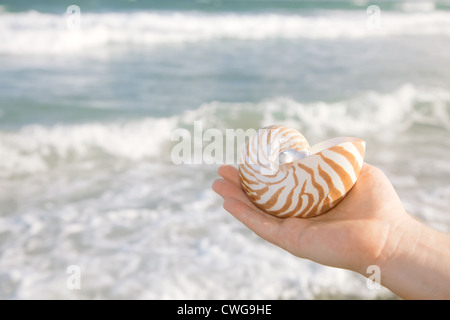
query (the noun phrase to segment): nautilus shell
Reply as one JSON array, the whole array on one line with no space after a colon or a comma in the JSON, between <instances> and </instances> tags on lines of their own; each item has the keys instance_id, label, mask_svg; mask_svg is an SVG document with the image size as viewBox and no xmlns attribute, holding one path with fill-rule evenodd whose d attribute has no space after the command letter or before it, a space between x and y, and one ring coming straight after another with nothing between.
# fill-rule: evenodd
<instances>
[{"instance_id":1,"label":"nautilus shell","mask_svg":"<svg viewBox=\"0 0 450 320\"><path fill-rule=\"evenodd\" d=\"M250 137L242 152L239 167L240 180L243 188L250 199L260 208L269 213L282 218L293 217L308 218L322 214L339 203L354 185L362 168L365 149L365 142L360 139L348 137L341 137L327 140L310 147L305 137L296 130L285 126L275 125L258 130L256 134Z\"/></svg>"}]
</instances>

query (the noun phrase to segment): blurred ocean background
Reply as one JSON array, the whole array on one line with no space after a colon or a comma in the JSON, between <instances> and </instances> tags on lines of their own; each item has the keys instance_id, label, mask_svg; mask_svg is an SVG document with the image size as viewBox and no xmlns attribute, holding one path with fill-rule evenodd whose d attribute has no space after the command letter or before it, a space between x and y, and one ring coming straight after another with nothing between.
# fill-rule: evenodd
<instances>
[{"instance_id":1,"label":"blurred ocean background","mask_svg":"<svg viewBox=\"0 0 450 320\"><path fill-rule=\"evenodd\" d=\"M450 229L450 1L266 1L262 0L108 1L0 0L0 299L306 299L339 298L367 299L396 297L386 289L369 290L363 277L349 271L327 267L299 259L258 238L223 210L221 199L211 189L218 165L174 165L171 160L171 135L178 127L193 131L194 121L202 121L203 128L257 129L270 124L284 124L297 128L312 144L337 136L354 136L367 140L366 161L383 169L393 183L408 211L431 227L448 233ZM71 264L81 267L81 290L71 290L66 287L67 269ZM81 10L80 30L68 28L67 6L76 4ZM372 16L366 9L376 4L381 10L379 29L367 23Z\"/></svg>"}]
</instances>

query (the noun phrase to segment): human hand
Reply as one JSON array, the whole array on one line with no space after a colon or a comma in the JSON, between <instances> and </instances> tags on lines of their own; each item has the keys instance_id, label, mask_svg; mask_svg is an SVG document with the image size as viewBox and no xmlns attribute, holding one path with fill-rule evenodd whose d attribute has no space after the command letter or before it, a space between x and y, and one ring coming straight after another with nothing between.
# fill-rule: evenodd
<instances>
[{"instance_id":1,"label":"human hand","mask_svg":"<svg viewBox=\"0 0 450 320\"><path fill-rule=\"evenodd\" d=\"M309 259L325 265L348 269L361 273L365 273L369 265L382 264L385 257L384 246L391 229L395 229L399 225L406 222L410 217L406 212L392 185L384 174L374 166L364 164L356 183L349 193L338 205L321 215L307 219L297 218L282 219L266 213L254 205L246 195L241 186L238 171L235 167L225 165L220 167L218 172L223 179L216 180L213 184L213 189L224 198L224 208L262 238L278 246L299 257Z\"/></svg>"},{"instance_id":2,"label":"human hand","mask_svg":"<svg viewBox=\"0 0 450 320\"><path fill-rule=\"evenodd\" d=\"M227 165L219 167L218 173L224 178L216 180L213 184L213 189L224 198L224 208L262 238L301 258L309 259L318 263L330 266L348 269L368 277L367 268L372 265L379 266L381 273L381 284L403 298L422 299L450 299L450 236L428 228L410 216L405 210L392 185L382 171L371 165L364 163L357 181L353 187L340 203L322 215L306 219L298 218L282 219L269 214L255 206L249 199L241 187L238 169Z\"/></svg>"}]
</instances>

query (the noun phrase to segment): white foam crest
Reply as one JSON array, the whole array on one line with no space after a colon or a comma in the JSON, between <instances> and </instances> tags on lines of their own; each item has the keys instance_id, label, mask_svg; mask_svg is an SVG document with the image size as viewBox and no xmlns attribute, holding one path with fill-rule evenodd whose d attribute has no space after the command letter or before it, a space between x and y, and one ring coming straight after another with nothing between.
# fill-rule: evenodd
<instances>
[{"instance_id":1,"label":"white foam crest","mask_svg":"<svg viewBox=\"0 0 450 320\"><path fill-rule=\"evenodd\" d=\"M409 1L405 2L398 2L397 7L403 11L408 12L427 12L434 11L436 8L436 3L432 1Z\"/></svg>"},{"instance_id":2,"label":"white foam crest","mask_svg":"<svg viewBox=\"0 0 450 320\"><path fill-rule=\"evenodd\" d=\"M415 124L428 125L450 131L450 92L443 89L421 88L408 84L390 93L368 92L349 100L333 102L320 102L302 103L286 97L274 98L256 103L233 103L215 102L205 103L196 109L166 118L149 118L123 122L71 124L49 126L35 125L26 126L16 131L0 131L0 176L7 176L47 171L55 164L79 160L100 159L105 158L134 161L149 159L161 161L170 161L170 148L176 142L171 142L171 136L177 128L186 128L193 134L196 120L201 122L203 132L209 128L216 128L225 133L225 129L256 129L274 124L281 124L295 128L307 136L319 141L330 136L368 136L389 140L398 133L408 129ZM204 142L203 148L209 143Z\"/></svg>"},{"instance_id":3,"label":"white foam crest","mask_svg":"<svg viewBox=\"0 0 450 320\"><path fill-rule=\"evenodd\" d=\"M283 123L307 132L311 135L321 137L331 132L342 135L357 134L374 134L388 138L392 135L407 129L416 123L431 125L450 130L450 92L442 89L418 88L409 83L390 93L368 92L352 99L330 103L324 102L316 102L304 104L285 97L274 101L263 102L261 106L265 110L263 124Z\"/></svg>"},{"instance_id":4,"label":"white foam crest","mask_svg":"<svg viewBox=\"0 0 450 320\"><path fill-rule=\"evenodd\" d=\"M165 143L170 142L170 135L176 124L176 118L167 118L157 119L149 118L144 120L121 123L92 123L72 125L56 125L49 127L38 125L25 126L16 132L0 132L0 176L7 176L34 173L48 170L52 163L102 156L134 160L139 160L147 158L153 158L160 155Z\"/></svg>"},{"instance_id":5,"label":"white foam crest","mask_svg":"<svg viewBox=\"0 0 450 320\"><path fill-rule=\"evenodd\" d=\"M322 138L327 136L331 133L339 135L362 134L372 134L389 137L389 134L394 134L407 129L416 124L430 125L450 131L450 91L440 88L421 87L410 84L405 84L393 91L385 93L371 91L360 94L348 100L342 100L334 102L319 101L306 103L300 102L288 97L278 97L269 99L256 103L233 103L213 102L204 104L197 109L186 113L184 119L204 119L210 124L221 129L230 126L240 125L246 128L251 127L256 129L273 124L281 124L295 128L310 135ZM242 118L246 119L244 124Z\"/></svg>"},{"instance_id":6,"label":"white foam crest","mask_svg":"<svg viewBox=\"0 0 450 320\"><path fill-rule=\"evenodd\" d=\"M450 35L450 12L440 11L403 13L395 12L382 12L381 28L373 30L365 25L368 17L365 11L359 12L324 12L320 15L309 16L290 14L238 14L232 13L210 14L190 12L172 12L168 13L148 11L121 13L81 13L80 30L69 30L67 23L68 16L43 13L31 11L23 13L2 13L0 19L0 53L13 54L48 54L87 53L91 50L114 45L142 45L151 46L165 44L176 44L220 39L257 40L282 38L283 39L329 39L379 37L405 35Z\"/></svg>"}]
</instances>

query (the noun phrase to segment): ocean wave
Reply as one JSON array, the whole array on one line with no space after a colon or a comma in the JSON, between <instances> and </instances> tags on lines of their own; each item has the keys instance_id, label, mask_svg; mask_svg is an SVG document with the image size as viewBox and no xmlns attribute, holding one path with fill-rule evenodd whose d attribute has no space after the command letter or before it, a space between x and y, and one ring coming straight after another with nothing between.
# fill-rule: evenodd
<instances>
[{"instance_id":1,"label":"ocean wave","mask_svg":"<svg viewBox=\"0 0 450 320\"><path fill-rule=\"evenodd\" d=\"M224 39L257 41L267 39L360 39L370 37L380 37L414 35L450 35L450 12L442 11L418 12L414 11L406 13L394 12L381 12L379 27L370 27L367 20L374 18L364 10L359 11L325 11L321 14L309 15L262 13L254 14L238 13L217 13L211 14L196 12L155 12L151 11L112 13L87 13L81 12L79 28L75 28L73 16L42 13L34 11L15 13L0 13L0 54L50 54L87 53L92 49L104 48L113 45L137 45L150 46L189 43Z\"/></svg>"},{"instance_id":2,"label":"ocean wave","mask_svg":"<svg viewBox=\"0 0 450 320\"><path fill-rule=\"evenodd\" d=\"M394 91L386 93L371 91L362 93L352 98L334 102L321 101L305 103L294 100L288 97L279 97L262 101L258 103L233 103L213 102L204 104L197 109L186 113L183 118L192 122L196 119L202 118L212 126L224 129L228 126L239 124L245 127L251 127L258 128L273 124L284 124L294 127L308 135L317 137L321 139L333 134L340 135L375 135L382 139L385 138L389 139L393 134L407 130L416 124L427 125L450 131L450 91L439 88L428 88L405 84Z\"/></svg>"},{"instance_id":3,"label":"ocean wave","mask_svg":"<svg viewBox=\"0 0 450 320\"><path fill-rule=\"evenodd\" d=\"M171 148L174 144L171 140L172 133L181 127L194 133L194 121L202 121L203 129L216 128L224 132L228 128L256 129L272 124L284 124L298 129L314 143L331 136L344 135L353 135L365 138L390 139L400 132L407 130L417 124L436 127L446 132L450 131L450 92L442 89L421 88L411 85L404 85L395 91L388 93L367 92L351 99L334 102L322 102L302 103L286 97L279 97L255 103L235 103L213 102L206 103L193 110L165 118L148 118L118 123L103 123L61 124L52 126L32 125L25 126L16 131L0 131L0 176L10 176L47 171L59 163L66 163L96 159L116 159L130 161L138 161L149 160L163 162L170 161Z\"/></svg>"},{"instance_id":4,"label":"ocean wave","mask_svg":"<svg viewBox=\"0 0 450 320\"><path fill-rule=\"evenodd\" d=\"M176 127L173 119L148 119L124 123L89 123L74 125L56 125L49 127L38 125L31 125L24 127L17 132L0 132L0 154L2 158L0 176L20 175L46 171L54 165L61 162L71 162L105 157L132 160L140 160L155 157L161 154L162 143L170 140L170 132Z\"/></svg>"},{"instance_id":5,"label":"ocean wave","mask_svg":"<svg viewBox=\"0 0 450 320\"><path fill-rule=\"evenodd\" d=\"M366 92L354 97L334 102L319 101L307 103L284 97L277 97L258 102L227 103L218 101L205 103L194 110L163 118L147 118L124 121L52 125L28 125L13 131L0 130L0 210L1 258L2 282L0 298L32 299L37 297L52 299L128 299L246 299L395 298L387 289L368 290L365 279L345 270L327 267L297 258L263 242L223 211L221 199L211 189L211 182L218 177L214 166L175 166L170 163L170 138L173 131L181 127L192 132L194 122L202 120L204 128L257 128L274 123L284 123L297 128L313 140L340 134L355 134L364 138L390 139L386 135L405 132L412 137L414 153L405 154L405 141L401 139L394 145L367 143L368 151L384 161L369 162L384 168L408 211L442 232L449 232L449 218L445 213L450 197L447 141L444 137L450 133L450 91L406 84L391 92ZM82 290L68 290L64 285L67 279L66 267L75 264L81 268ZM416 125L427 126L423 140L418 133L410 134ZM429 151L417 147L426 144Z\"/></svg>"}]
</instances>

